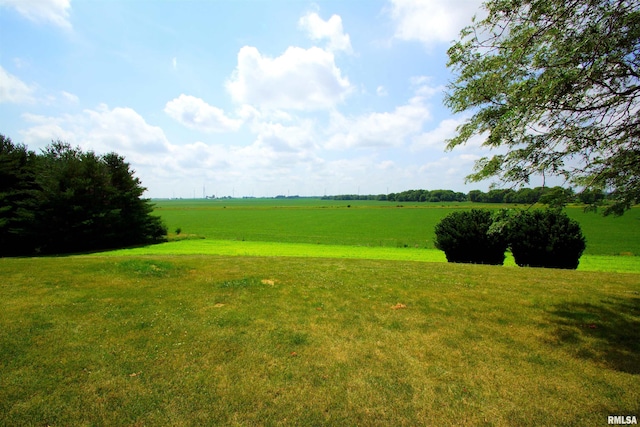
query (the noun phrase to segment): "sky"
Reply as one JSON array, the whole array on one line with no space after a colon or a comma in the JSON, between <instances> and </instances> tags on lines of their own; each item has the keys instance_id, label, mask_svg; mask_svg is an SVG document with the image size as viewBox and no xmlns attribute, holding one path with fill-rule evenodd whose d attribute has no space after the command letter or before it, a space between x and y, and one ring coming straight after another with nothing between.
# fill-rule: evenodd
<instances>
[{"instance_id":1,"label":"sky","mask_svg":"<svg viewBox=\"0 0 640 427\"><path fill-rule=\"evenodd\" d=\"M339 1L264 0L135 0L0 0L0 133L38 152L56 139L101 154L115 152L125 157L151 198L216 196L253 197L377 194L417 189L487 190L491 182L465 184L465 177L473 172L474 161L491 153L477 136L466 145L447 152L446 143L466 116L452 114L443 104L444 93L454 74L446 67L448 47L475 14L481 14L480 0L363 0Z\"/></svg>"}]
</instances>

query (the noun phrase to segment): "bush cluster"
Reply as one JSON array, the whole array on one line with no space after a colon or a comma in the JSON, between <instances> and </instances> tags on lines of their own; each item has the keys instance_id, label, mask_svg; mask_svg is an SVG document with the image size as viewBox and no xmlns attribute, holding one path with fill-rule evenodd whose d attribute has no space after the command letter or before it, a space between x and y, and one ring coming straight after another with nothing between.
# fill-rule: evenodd
<instances>
[{"instance_id":1,"label":"bush cluster","mask_svg":"<svg viewBox=\"0 0 640 427\"><path fill-rule=\"evenodd\" d=\"M14 145L10 139L0 135L0 256L7 256L64 253L121 247L165 240L167 231L160 218L152 215L153 207L148 200L141 197L145 189L123 158L115 153L100 156L90 152L84 152L65 143L55 141L40 154L30 151L23 145Z\"/></svg>"},{"instance_id":2,"label":"bush cluster","mask_svg":"<svg viewBox=\"0 0 640 427\"><path fill-rule=\"evenodd\" d=\"M512 218L509 227L509 234L510 248L517 265L522 266L574 269L578 268L579 260L586 246L586 242L578 223L570 218L565 214L557 210L536 210L520 212Z\"/></svg>"},{"instance_id":3,"label":"bush cluster","mask_svg":"<svg viewBox=\"0 0 640 427\"><path fill-rule=\"evenodd\" d=\"M502 233L490 232L493 221L491 212L487 210L473 209L472 210L455 212L449 215L436 225L435 232L436 236L435 247L444 251L448 261L453 262L502 265L504 261L508 242Z\"/></svg>"},{"instance_id":4,"label":"bush cluster","mask_svg":"<svg viewBox=\"0 0 640 427\"><path fill-rule=\"evenodd\" d=\"M435 228L435 247L445 252L448 262L472 263L502 265L505 258L504 252L509 247L517 265L522 266L573 269L578 268L579 260L586 246L585 239L577 222L571 219L564 213L556 209L521 211L511 216L502 211L494 213L488 210L473 209L469 211L455 212L444 218Z\"/></svg>"}]
</instances>

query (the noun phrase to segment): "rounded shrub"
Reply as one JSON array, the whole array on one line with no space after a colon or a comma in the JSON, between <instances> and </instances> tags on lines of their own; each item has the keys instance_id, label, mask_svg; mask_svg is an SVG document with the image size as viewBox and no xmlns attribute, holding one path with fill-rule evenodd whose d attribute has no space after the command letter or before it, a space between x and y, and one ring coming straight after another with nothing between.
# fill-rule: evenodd
<instances>
[{"instance_id":1,"label":"rounded shrub","mask_svg":"<svg viewBox=\"0 0 640 427\"><path fill-rule=\"evenodd\" d=\"M493 217L489 210L473 209L468 211L455 212L442 219L435 227L435 247L445 252L448 262L486 264L499 265L503 264L508 243L503 233L492 231Z\"/></svg>"},{"instance_id":2,"label":"rounded shrub","mask_svg":"<svg viewBox=\"0 0 640 427\"><path fill-rule=\"evenodd\" d=\"M579 260L586 246L586 242L578 222L569 218L566 214L558 210L535 210L520 212L512 218L509 228L509 244L516 263L521 266L573 269L578 268Z\"/></svg>"}]
</instances>

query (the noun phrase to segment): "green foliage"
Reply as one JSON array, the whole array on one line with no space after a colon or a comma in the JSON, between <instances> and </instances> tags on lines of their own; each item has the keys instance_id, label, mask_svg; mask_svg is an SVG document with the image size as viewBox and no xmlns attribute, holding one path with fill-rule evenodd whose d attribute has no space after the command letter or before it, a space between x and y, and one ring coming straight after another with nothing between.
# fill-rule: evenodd
<instances>
[{"instance_id":1,"label":"green foliage","mask_svg":"<svg viewBox=\"0 0 640 427\"><path fill-rule=\"evenodd\" d=\"M468 197L469 201L476 203L504 203L527 204L531 205L539 202L557 207L566 205L573 197L573 190L556 186L551 188L547 187L525 188L521 188L516 191L510 188L504 189L492 189L486 193L479 190L473 190L469 192Z\"/></svg>"},{"instance_id":2,"label":"green foliage","mask_svg":"<svg viewBox=\"0 0 640 427\"><path fill-rule=\"evenodd\" d=\"M35 196L37 187L35 180L35 154L22 145L14 145L11 139L0 134L0 256L11 254L22 255L27 254L36 235L31 227L36 210Z\"/></svg>"},{"instance_id":3,"label":"green foliage","mask_svg":"<svg viewBox=\"0 0 640 427\"><path fill-rule=\"evenodd\" d=\"M153 207L148 200L141 197L145 190L122 157L114 153L99 156L92 152L86 152L59 141L52 143L40 155L27 151L26 147L13 145L11 140L0 135L0 207L0 255L20 255L40 253L60 253L121 247L164 240L167 231L160 218L152 215Z\"/></svg>"},{"instance_id":4,"label":"green foliage","mask_svg":"<svg viewBox=\"0 0 640 427\"><path fill-rule=\"evenodd\" d=\"M573 198L574 194L572 189L565 189L561 187L555 187L541 195L539 201L540 203L548 205L549 208L554 209L561 209L565 207Z\"/></svg>"},{"instance_id":5,"label":"green foliage","mask_svg":"<svg viewBox=\"0 0 640 427\"><path fill-rule=\"evenodd\" d=\"M522 266L573 269L577 268L582 254L586 247L586 242L578 222L570 218L563 212L558 209L536 210L532 211L524 210L515 211L503 209L492 212L488 210L474 209L469 211L455 212L444 218L435 228L436 240L435 247L444 251L449 262L460 262L490 264L503 264L505 251L509 246L517 265Z\"/></svg>"},{"instance_id":6,"label":"green foliage","mask_svg":"<svg viewBox=\"0 0 640 427\"><path fill-rule=\"evenodd\" d=\"M484 146L501 149L503 153L483 158L476 163L476 172L467 178L476 182L494 176L508 182L527 183L532 175L559 176L578 187L598 190L611 189L614 202L605 209L605 213L621 214L640 200L640 114L640 9L638 1L580 0L568 2L561 0L488 0L484 5L488 15L462 31L461 38L449 50L449 65L456 75L444 102L456 113L467 112L473 113L458 129L457 135L447 142L449 150L466 142L475 135L486 135Z\"/></svg>"},{"instance_id":7,"label":"green foliage","mask_svg":"<svg viewBox=\"0 0 640 427\"><path fill-rule=\"evenodd\" d=\"M422 189L418 190L409 190L398 193L394 193L374 195L357 195L351 194L328 196L321 197L324 200L372 200L398 202L462 202L467 200L467 195L463 193L450 190L427 190Z\"/></svg>"},{"instance_id":8,"label":"green foliage","mask_svg":"<svg viewBox=\"0 0 640 427\"><path fill-rule=\"evenodd\" d=\"M493 221L492 213L487 210L474 209L467 211L455 212L449 215L436 225L435 230L436 239L434 243L437 248L444 251L448 261L455 262L500 265L504 262L507 243L505 236L499 232L490 232Z\"/></svg>"},{"instance_id":9,"label":"green foliage","mask_svg":"<svg viewBox=\"0 0 640 427\"><path fill-rule=\"evenodd\" d=\"M578 222L569 218L565 213L554 209L544 210L521 211L512 217L508 227L510 247L516 263L521 266L573 269L578 268L579 260L586 246L586 242Z\"/></svg>"}]
</instances>

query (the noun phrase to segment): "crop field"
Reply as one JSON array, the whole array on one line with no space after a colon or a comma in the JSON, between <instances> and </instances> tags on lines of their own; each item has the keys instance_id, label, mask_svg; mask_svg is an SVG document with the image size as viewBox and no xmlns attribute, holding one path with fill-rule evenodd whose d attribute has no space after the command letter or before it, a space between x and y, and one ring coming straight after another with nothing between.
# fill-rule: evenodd
<instances>
[{"instance_id":1,"label":"crop field","mask_svg":"<svg viewBox=\"0 0 640 427\"><path fill-rule=\"evenodd\" d=\"M196 254L278 256L378 259L446 262L444 254L433 247L434 227L443 217L457 209L469 209L478 205L466 203L396 203L372 201L338 201L313 199L233 199L229 200L162 201L156 203L156 211L167 223L173 242L151 247L112 252L119 255ZM588 241L579 269L589 271L640 272L640 208L635 208L621 217L604 217L599 214L585 213L582 207L569 207L566 212L579 222ZM492 209L515 206L503 205L480 205ZM509 255L505 265L515 265ZM175 236L177 228L182 232Z\"/></svg>"},{"instance_id":2,"label":"crop field","mask_svg":"<svg viewBox=\"0 0 640 427\"><path fill-rule=\"evenodd\" d=\"M392 204L364 201L298 200L158 201L156 211L168 224L172 241L151 247L59 257L0 259L0 426L198 426L202 425L273 426L283 425L606 426L608 415L640 415L640 272L638 268L640 211L636 208L621 218L605 218L570 207L569 214L580 221L589 244L578 271L519 268L511 260L504 266L447 264L442 253L433 248L433 225L453 209L469 209L469 204Z\"/></svg>"},{"instance_id":3,"label":"crop field","mask_svg":"<svg viewBox=\"0 0 640 427\"><path fill-rule=\"evenodd\" d=\"M171 233L179 227L184 234L193 234L216 240L234 240L345 245L380 247L408 247L433 249L434 226L446 215L457 209L469 209L478 205L466 203L435 204L429 203L400 204L374 201L331 201L316 199L286 200L281 202L267 199L250 201L240 200L174 201L156 202L156 213L165 220ZM604 217L599 214L585 213L582 207L569 207L566 212L574 219L578 220L588 241L585 254L598 255L640 255L640 208L635 208L621 217ZM479 205L490 209L514 206L504 205Z\"/></svg>"}]
</instances>

